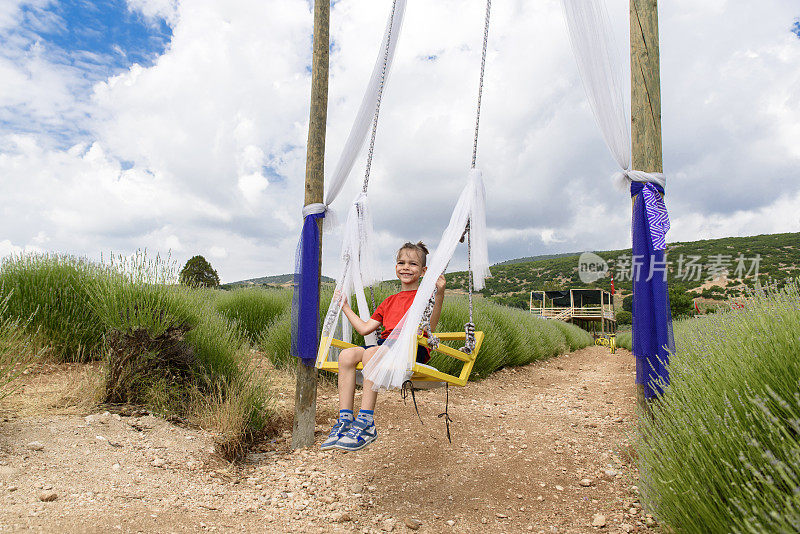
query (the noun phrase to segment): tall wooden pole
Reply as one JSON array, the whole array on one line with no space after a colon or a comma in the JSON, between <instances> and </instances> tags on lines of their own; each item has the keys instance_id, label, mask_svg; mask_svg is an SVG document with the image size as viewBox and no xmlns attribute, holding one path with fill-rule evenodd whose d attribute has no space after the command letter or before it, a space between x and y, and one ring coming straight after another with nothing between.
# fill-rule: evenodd
<instances>
[{"instance_id":1,"label":"tall wooden pole","mask_svg":"<svg viewBox=\"0 0 800 534\"><path fill-rule=\"evenodd\" d=\"M663 172L662 151L659 56L657 0L630 0L630 43L631 65L631 123L632 145L632 165L635 170L657 173ZM637 404L641 413L651 413L644 395L644 385L637 384Z\"/></svg>"},{"instance_id":2,"label":"tall wooden pole","mask_svg":"<svg viewBox=\"0 0 800 534\"><path fill-rule=\"evenodd\" d=\"M305 184L305 205L323 202L324 180L324 162L327 110L329 51L329 22L330 4L329 0L314 0L314 28L309 132L308 136ZM298 357L296 384L292 448L308 447L314 444L314 437L318 372L316 368L306 366ZM321 238L320 240L320 271L321 267ZM322 228L321 221L319 231L321 236Z\"/></svg>"}]
</instances>

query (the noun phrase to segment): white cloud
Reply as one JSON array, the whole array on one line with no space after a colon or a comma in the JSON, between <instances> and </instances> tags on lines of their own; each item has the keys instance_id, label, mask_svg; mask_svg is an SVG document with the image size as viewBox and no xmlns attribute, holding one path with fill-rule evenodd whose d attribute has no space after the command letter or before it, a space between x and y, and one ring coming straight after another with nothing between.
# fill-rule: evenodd
<instances>
[{"instance_id":1,"label":"white cloud","mask_svg":"<svg viewBox=\"0 0 800 534\"><path fill-rule=\"evenodd\" d=\"M22 8L27 7L27 8L40 9L52 4L54 0L4 0L0 5L0 30L4 30L8 28L16 26L19 22Z\"/></svg>"},{"instance_id":2,"label":"white cloud","mask_svg":"<svg viewBox=\"0 0 800 534\"><path fill-rule=\"evenodd\" d=\"M170 45L150 67L135 65L90 87L81 68L54 61L58 51L32 34L15 33L0 55L0 121L10 121L0 133L0 192L6 202L0 255L33 247L98 257L102 251L171 250L179 263L198 253L208 254L224 281L291 271L300 223L310 87L311 13L307 0L227 1L128 0L128 7L154 23L164 17L174 31ZM798 13L789 0L768 0L762 3L678 0L660 5L664 152L673 240L800 230L796 217L800 196L800 40L788 30ZM486 178L492 261L544 253L629 247L630 200L608 184L614 166L587 106L570 51L559 1L494 3L477 160ZM484 5L453 0L409 4L395 64L382 105L370 186L380 255L388 278L394 251L402 241L422 239L435 246L467 175L471 155ZM325 168L334 167L377 54L389 4L372 0L339 0L331 14L332 55ZM365 158L360 156L350 182L334 207L341 212L360 187ZM334 275L340 246L335 233L324 240L324 271ZM15 26L22 1L0 6L0 32ZM623 45L627 39L626 2L614 1L611 11ZM450 269L463 268L466 256L460 250Z\"/></svg>"},{"instance_id":3,"label":"white cloud","mask_svg":"<svg viewBox=\"0 0 800 534\"><path fill-rule=\"evenodd\" d=\"M800 232L800 191L787 194L780 194L774 202L756 210L740 210L726 214L706 215L699 213L688 214L677 219L673 224L673 228L677 227L676 231L671 232L670 239L674 241L689 241L714 238L724 236L746 236L782 232Z\"/></svg>"},{"instance_id":4,"label":"white cloud","mask_svg":"<svg viewBox=\"0 0 800 534\"><path fill-rule=\"evenodd\" d=\"M134 11L138 11L150 20L165 19L171 26L177 23L179 14L178 5L178 0L127 0L128 8Z\"/></svg>"},{"instance_id":5,"label":"white cloud","mask_svg":"<svg viewBox=\"0 0 800 534\"><path fill-rule=\"evenodd\" d=\"M208 249L209 257L217 259L226 258L228 255L227 250L223 247L216 246L212 246Z\"/></svg>"}]
</instances>

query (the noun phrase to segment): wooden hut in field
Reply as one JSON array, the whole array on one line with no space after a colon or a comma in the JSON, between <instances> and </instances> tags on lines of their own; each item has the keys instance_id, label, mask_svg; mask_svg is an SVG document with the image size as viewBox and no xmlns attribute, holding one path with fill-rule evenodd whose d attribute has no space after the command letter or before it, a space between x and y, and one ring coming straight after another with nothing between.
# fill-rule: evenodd
<instances>
[{"instance_id":1,"label":"wooden hut in field","mask_svg":"<svg viewBox=\"0 0 800 534\"><path fill-rule=\"evenodd\" d=\"M567 290L553 290L531 291L530 298L530 313L546 319L555 319L574 324L588 331L601 334L616 332L616 322L613 298L610 292L600 289L569 289Z\"/></svg>"}]
</instances>

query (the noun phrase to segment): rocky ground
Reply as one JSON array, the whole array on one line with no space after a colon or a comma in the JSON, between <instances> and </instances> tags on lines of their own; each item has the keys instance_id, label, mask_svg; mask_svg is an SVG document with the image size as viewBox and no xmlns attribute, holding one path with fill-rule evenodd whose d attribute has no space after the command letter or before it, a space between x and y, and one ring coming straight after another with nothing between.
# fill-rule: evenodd
<instances>
[{"instance_id":1,"label":"rocky ground","mask_svg":"<svg viewBox=\"0 0 800 534\"><path fill-rule=\"evenodd\" d=\"M405 403L397 393L381 396L376 414L380 438L358 453L322 452L315 448L290 451L288 435L260 444L240 466L224 463L214 455L212 437L202 430L180 427L143 412L88 413L64 400L37 404L30 399L57 398L41 392L56 382L80 383L87 368L51 368L23 378L24 389L0 404L0 531L83 532L470 532L640 532L656 526L643 512L637 496L637 472L630 455L634 429L634 360L626 350L613 355L604 347L592 347L542 363L502 371L483 381L449 391L452 443L447 440L443 417L444 389L417 393L421 424L409 399ZM322 440L338 408L335 389L328 383L320 386L318 443ZM290 411L291 380L285 380L286 390L279 393Z\"/></svg>"}]
</instances>

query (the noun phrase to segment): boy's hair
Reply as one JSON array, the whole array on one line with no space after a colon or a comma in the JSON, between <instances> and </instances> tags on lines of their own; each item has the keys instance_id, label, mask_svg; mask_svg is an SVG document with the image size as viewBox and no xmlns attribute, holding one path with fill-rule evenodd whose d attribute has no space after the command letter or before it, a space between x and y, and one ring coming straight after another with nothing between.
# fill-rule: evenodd
<instances>
[{"instance_id":1,"label":"boy's hair","mask_svg":"<svg viewBox=\"0 0 800 534\"><path fill-rule=\"evenodd\" d=\"M415 251L418 255L421 261L422 267L426 267L426 259L429 252L426 246L421 240L416 243L407 242L397 251L397 256L399 259L400 253L404 250L410 250Z\"/></svg>"}]
</instances>

